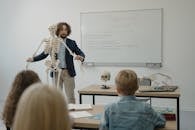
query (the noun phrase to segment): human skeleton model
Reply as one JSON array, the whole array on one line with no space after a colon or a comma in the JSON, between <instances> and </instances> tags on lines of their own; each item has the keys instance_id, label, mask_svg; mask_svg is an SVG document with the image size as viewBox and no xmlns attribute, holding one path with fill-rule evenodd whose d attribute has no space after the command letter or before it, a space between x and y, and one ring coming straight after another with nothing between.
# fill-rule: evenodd
<instances>
[{"instance_id":1,"label":"human skeleton model","mask_svg":"<svg viewBox=\"0 0 195 130\"><path fill-rule=\"evenodd\" d=\"M58 89L59 88L59 84L61 73L61 69L57 66L59 66L60 61L56 59L56 55L59 51L60 44L63 44L65 47L74 58L74 54L73 53L65 43L62 38L56 36L55 31L56 33L57 26L55 25L51 25L49 28L50 33L50 37L48 38L43 39L36 51L33 55L33 57L34 57L41 46L42 44L46 44L45 45L44 53L47 54L49 54L51 59L50 60L46 60L45 64L47 68L46 67L47 79L47 83L49 83L48 76L49 71L53 72L53 80L52 80L54 87L55 85ZM28 63L26 67L27 69L28 67ZM56 74L58 74L57 77L56 79ZM56 83L57 80L57 85Z\"/></svg>"}]
</instances>

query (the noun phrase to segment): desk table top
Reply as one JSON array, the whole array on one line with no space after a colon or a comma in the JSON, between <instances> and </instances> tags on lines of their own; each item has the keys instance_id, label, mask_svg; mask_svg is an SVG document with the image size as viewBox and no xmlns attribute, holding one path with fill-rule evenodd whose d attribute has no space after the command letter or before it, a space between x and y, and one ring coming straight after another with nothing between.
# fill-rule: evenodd
<instances>
[{"instance_id":1,"label":"desk table top","mask_svg":"<svg viewBox=\"0 0 195 130\"><path fill-rule=\"evenodd\" d=\"M100 120L93 119L89 118L77 118L79 119L74 119L74 122L73 127L76 128L99 128ZM86 111L94 115L96 114L103 113L104 108L103 105L94 105L92 110L88 110ZM155 130L176 130L176 121L167 121L166 124L165 128L159 128Z\"/></svg>"},{"instance_id":2,"label":"desk table top","mask_svg":"<svg viewBox=\"0 0 195 130\"><path fill-rule=\"evenodd\" d=\"M117 94L116 87L112 85L110 85L109 89L102 89L100 85L91 85L89 86L88 86L78 91L80 93L78 94L95 95L110 95L117 96ZM180 97L180 93L179 88L177 89L173 92L140 92L139 90L145 89L151 86L140 86L138 91L135 94L135 96L146 97L171 97L175 98Z\"/></svg>"}]
</instances>

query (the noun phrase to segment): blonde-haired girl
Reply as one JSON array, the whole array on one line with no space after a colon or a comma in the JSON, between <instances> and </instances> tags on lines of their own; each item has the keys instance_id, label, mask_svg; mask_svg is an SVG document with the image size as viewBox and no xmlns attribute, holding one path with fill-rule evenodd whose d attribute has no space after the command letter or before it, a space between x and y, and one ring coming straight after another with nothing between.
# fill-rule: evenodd
<instances>
[{"instance_id":1,"label":"blonde-haired girl","mask_svg":"<svg viewBox=\"0 0 195 130\"><path fill-rule=\"evenodd\" d=\"M13 129L16 130L69 130L71 129L70 125L70 121L67 108L67 105L63 96L57 89L53 87L49 87L48 85L44 85L44 84L39 83L31 86L25 91L20 100L17 108L16 115L14 120Z\"/></svg>"}]
</instances>

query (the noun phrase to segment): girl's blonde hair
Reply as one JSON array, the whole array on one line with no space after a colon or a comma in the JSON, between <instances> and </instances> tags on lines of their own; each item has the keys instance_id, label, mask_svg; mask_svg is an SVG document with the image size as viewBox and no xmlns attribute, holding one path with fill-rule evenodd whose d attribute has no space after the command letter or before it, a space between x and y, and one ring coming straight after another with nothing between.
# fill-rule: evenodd
<instances>
[{"instance_id":1,"label":"girl's blonde hair","mask_svg":"<svg viewBox=\"0 0 195 130\"><path fill-rule=\"evenodd\" d=\"M47 85L46 85L39 83L31 86L25 91L21 98L19 102L14 120L13 129L16 130L69 130L71 129L70 124L69 113L68 115L67 105L63 96L56 88L52 88Z\"/></svg>"},{"instance_id":2,"label":"girl's blonde hair","mask_svg":"<svg viewBox=\"0 0 195 130\"><path fill-rule=\"evenodd\" d=\"M131 70L121 70L117 75L115 79L115 82L118 89L120 89L123 94L128 95L134 95L138 88L138 83L137 76L135 72Z\"/></svg>"}]
</instances>

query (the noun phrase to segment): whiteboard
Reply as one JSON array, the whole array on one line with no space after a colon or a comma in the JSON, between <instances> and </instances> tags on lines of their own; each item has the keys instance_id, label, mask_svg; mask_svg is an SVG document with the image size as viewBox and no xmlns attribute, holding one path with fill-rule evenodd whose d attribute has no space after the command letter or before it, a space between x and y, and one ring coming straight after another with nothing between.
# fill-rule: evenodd
<instances>
[{"instance_id":1,"label":"whiteboard","mask_svg":"<svg viewBox=\"0 0 195 130\"><path fill-rule=\"evenodd\" d=\"M146 9L144 10L135 10L123 11L101 12L95 12L81 13L81 46L86 55L85 63L92 65L125 65L129 66L134 65L140 66L161 64L162 60L162 9Z\"/></svg>"}]
</instances>

